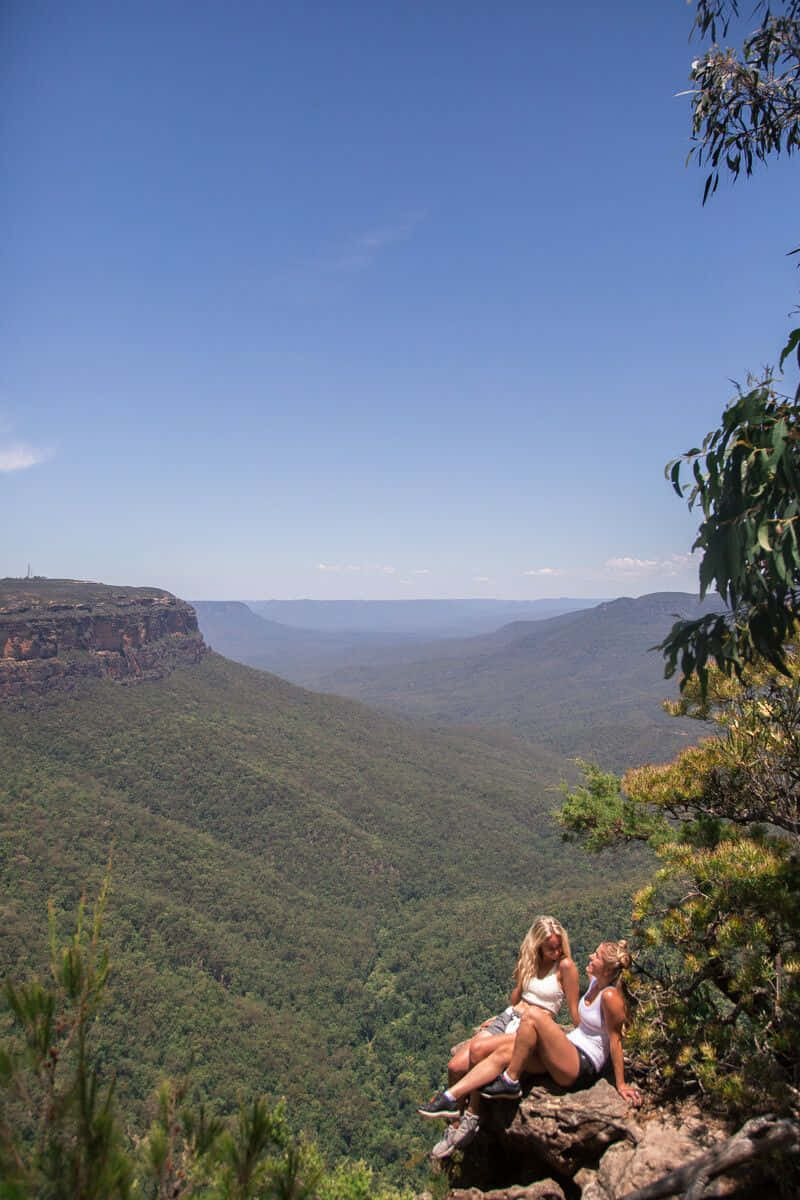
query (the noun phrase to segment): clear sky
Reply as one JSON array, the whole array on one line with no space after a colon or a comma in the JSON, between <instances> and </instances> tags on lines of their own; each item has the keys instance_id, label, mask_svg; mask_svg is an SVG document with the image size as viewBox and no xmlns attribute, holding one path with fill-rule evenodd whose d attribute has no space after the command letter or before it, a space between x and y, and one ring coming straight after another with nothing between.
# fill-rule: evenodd
<instances>
[{"instance_id":1,"label":"clear sky","mask_svg":"<svg viewBox=\"0 0 800 1200\"><path fill-rule=\"evenodd\" d=\"M5 0L0 18L0 273L0 575L34 573L167 588L187 598L502 596L604 596L696 587L696 567L686 561L697 522L663 480L663 465L714 427L737 379L776 358L796 295L797 167L791 159L721 191L702 209L702 172L684 165L689 131L688 73L692 11L683 0L512 1L438 0L314 2Z\"/></svg>"}]
</instances>

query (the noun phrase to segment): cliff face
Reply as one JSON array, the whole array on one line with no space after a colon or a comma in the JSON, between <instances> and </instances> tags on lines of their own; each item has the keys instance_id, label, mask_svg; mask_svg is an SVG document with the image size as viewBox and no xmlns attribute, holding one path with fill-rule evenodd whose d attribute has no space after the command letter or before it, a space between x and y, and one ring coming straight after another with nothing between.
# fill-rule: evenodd
<instances>
[{"instance_id":1,"label":"cliff face","mask_svg":"<svg viewBox=\"0 0 800 1200\"><path fill-rule=\"evenodd\" d=\"M652 1103L646 1095L644 1108L634 1111L604 1078L589 1088L572 1093L548 1081L532 1087L518 1105L514 1101L482 1102L478 1135L463 1150L460 1161L455 1155L444 1163L450 1182L457 1185L448 1193L447 1200L622 1200L645 1200L646 1196L717 1195L751 1197L757 1194L745 1181L742 1191L727 1171L749 1160L741 1139L746 1129L760 1122L752 1122L728 1141L729 1127L704 1112L691 1100L668 1106ZM721 1190L695 1192L691 1184L699 1178L707 1183L713 1178ZM680 1170L681 1178L667 1187L665 1177ZM772 1147L764 1146L748 1157L770 1154Z\"/></svg>"},{"instance_id":2,"label":"cliff face","mask_svg":"<svg viewBox=\"0 0 800 1200\"><path fill-rule=\"evenodd\" d=\"M109 677L124 684L162 677L179 664L197 662L206 651L192 607L168 593L154 589L124 589L74 581L37 579L15 580L0 580L0 700L57 690L72 690L82 677Z\"/></svg>"}]
</instances>

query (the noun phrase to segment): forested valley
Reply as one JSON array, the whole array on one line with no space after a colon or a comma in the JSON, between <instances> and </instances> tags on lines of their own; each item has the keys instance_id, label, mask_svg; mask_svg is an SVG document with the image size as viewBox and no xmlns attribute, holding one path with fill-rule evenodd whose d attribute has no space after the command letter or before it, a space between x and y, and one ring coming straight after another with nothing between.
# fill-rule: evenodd
<instances>
[{"instance_id":1,"label":"forested valley","mask_svg":"<svg viewBox=\"0 0 800 1200\"><path fill-rule=\"evenodd\" d=\"M573 764L552 752L488 731L427 730L388 718L347 700L319 696L213 654L158 681L125 687L109 680L88 681L74 694L52 693L1 708L5 906L3 972L16 979L47 966L46 911L50 899L60 931L68 931L81 894L97 895L110 854L112 879L105 924L111 963L99 1053L116 1074L116 1099L124 1112L141 1120L160 1077L191 1078L194 1091L230 1108L240 1094L286 1097L294 1125L311 1130L327 1154L363 1157L397 1179L413 1176L427 1149L414 1108L440 1078L448 1046L505 1001L519 938L536 912L555 909L574 932L576 955L628 920L626 900L646 861L638 853L589 870L584 852L565 846L551 815L562 778L576 778Z\"/></svg>"}]
</instances>

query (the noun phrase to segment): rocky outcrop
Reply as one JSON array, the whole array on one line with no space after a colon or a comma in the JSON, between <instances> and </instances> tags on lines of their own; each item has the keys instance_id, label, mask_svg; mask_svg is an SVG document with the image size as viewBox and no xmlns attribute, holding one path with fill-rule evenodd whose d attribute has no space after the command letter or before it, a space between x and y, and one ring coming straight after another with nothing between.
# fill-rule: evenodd
<instances>
[{"instance_id":1,"label":"rocky outcrop","mask_svg":"<svg viewBox=\"0 0 800 1200\"><path fill-rule=\"evenodd\" d=\"M676 1168L696 1158L725 1136L719 1129L711 1127L695 1109L688 1109L679 1114L660 1115L642 1124L638 1141L634 1143L628 1140L617 1142L602 1155L596 1171L584 1170L575 1177L581 1188L581 1200L616 1200L663 1177Z\"/></svg>"},{"instance_id":2,"label":"rocky outcrop","mask_svg":"<svg viewBox=\"0 0 800 1200\"><path fill-rule=\"evenodd\" d=\"M571 1094L551 1085L533 1087L517 1106L506 1102L483 1103L480 1135L464 1150L462 1158L449 1166L453 1187L448 1200L520 1200L563 1197L568 1200L619 1200L722 1144L730 1131L689 1105L669 1112L635 1112L604 1079L588 1089ZM718 1181L718 1195L727 1194L724 1181Z\"/></svg>"},{"instance_id":3,"label":"rocky outcrop","mask_svg":"<svg viewBox=\"0 0 800 1200\"><path fill-rule=\"evenodd\" d=\"M532 1088L505 1134L506 1148L517 1158L539 1158L560 1175L573 1176L586 1162L597 1162L612 1143L627 1141L634 1144L641 1138L641 1130L632 1117L630 1108L609 1083L602 1079L590 1089L572 1093L555 1092L544 1087Z\"/></svg>"},{"instance_id":4,"label":"rocky outcrop","mask_svg":"<svg viewBox=\"0 0 800 1200\"><path fill-rule=\"evenodd\" d=\"M99 584L38 580L0 580L0 701L56 690L72 690L83 677L107 677L125 684L162 677L179 664L197 662L206 651L193 608L169 593L153 589L116 589Z\"/></svg>"},{"instance_id":5,"label":"rocky outcrop","mask_svg":"<svg viewBox=\"0 0 800 1200\"><path fill-rule=\"evenodd\" d=\"M450 1200L566 1200L564 1192L560 1186L552 1180L548 1179L535 1182L526 1186L514 1185L506 1188L483 1192L476 1188L464 1189L454 1189L449 1194Z\"/></svg>"},{"instance_id":6,"label":"rocky outcrop","mask_svg":"<svg viewBox=\"0 0 800 1200\"><path fill-rule=\"evenodd\" d=\"M800 1152L800 1128L796 1120L766 1115L752 1118L730 1138L716 1142L703 1154L690 1153L686 1160L664 1172L664 1165L675 1157L676 1151L669 1129L655 1132L648 1147L640 1145L631 1160L607 1163L612 1151L605 1155L597 1175L583 1191L582 1197L588 1200L665 1200L671 1197L684 1197L688 1200L724 1196L744 1200L763 1195L797 1196L797 1157ZM761 1164L768 1164L768 1175L757 1174ZM694 1152L697 1146L693 1139L689 1139Z\"/></svg>"}]
</instances>

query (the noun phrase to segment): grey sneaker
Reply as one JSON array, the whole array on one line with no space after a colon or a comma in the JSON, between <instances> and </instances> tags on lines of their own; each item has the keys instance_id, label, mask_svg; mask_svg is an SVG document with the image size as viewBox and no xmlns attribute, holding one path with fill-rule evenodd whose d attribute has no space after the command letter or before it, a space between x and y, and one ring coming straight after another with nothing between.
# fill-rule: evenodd
<instances>
[{"instance_id":1,"label":"grey sneaker","mask_svg":"<svg viewBox=\"0 0 800 1200\"><path fill-rule=\"evenodd\" d=\"M444 1136L433 1148L431 1152L431 1157L437 1160L447 1158L457 1149L461 1149L472 1141L478 1132L480 1120L479 1115L466 1111L460 1120L449 1125Z\"/></svg>"},{"instance_id":2,"label":"grey sneaker","mask_svg":"<svg viewBox=\"0 0 800 1200\"><path fill-rule=\"evenodd\" d=\"M433 1118L443 1117L448 1118L458 1117L460 1113L460 1106L458 1101L449 1099L443 1091L437 1093L428 1103L418 1107L417 1111L422 1117Z\"/></svg>"},{"instance_id":3,"label":"grey sneaker","mask_svg":"<svg viewBox=\"0 0 800 1200\"><path fill-rule=\"evenodd\" d=\"M519 1099L523 1093L519 1080L509 1080L503 1072L490 1083L480 1090L480 1094L483 1098L491 1100L500 1099Z\"/></svg>"}]
</instances>

